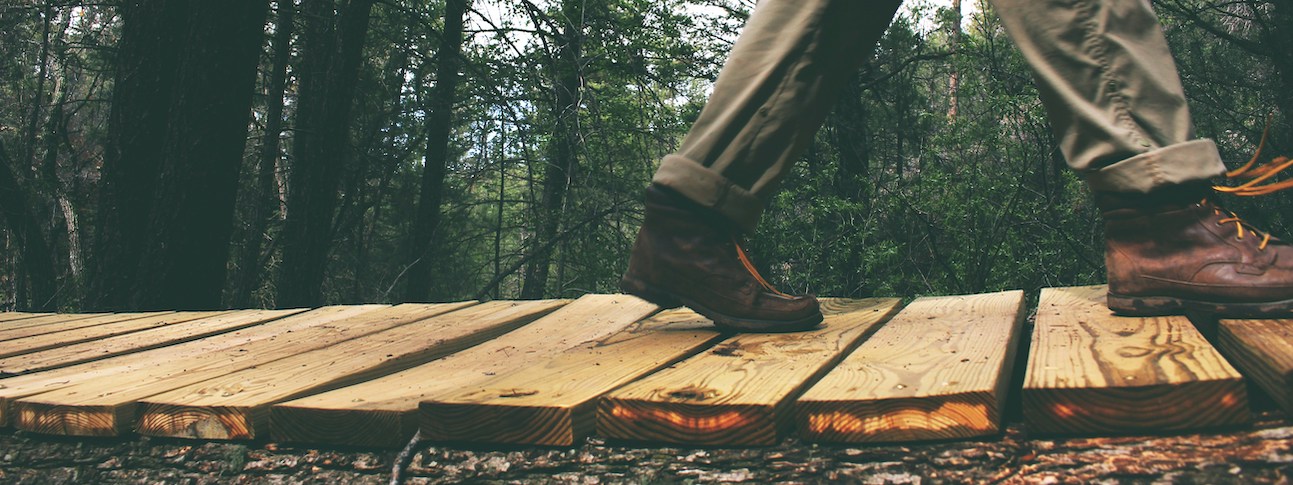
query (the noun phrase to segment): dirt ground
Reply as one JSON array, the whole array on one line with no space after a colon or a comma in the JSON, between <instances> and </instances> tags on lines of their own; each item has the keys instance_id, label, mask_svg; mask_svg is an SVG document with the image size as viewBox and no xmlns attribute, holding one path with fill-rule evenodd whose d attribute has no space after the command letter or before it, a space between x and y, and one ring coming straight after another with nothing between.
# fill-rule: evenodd
<instances>
[{"instance_id":1,"label":"dirt ground","mask_svg":"<svg viewBox=\"0 0 1293 485\"><path fill-rule=\"evenodd\" d=\"M1287 483L1293 471L1293 421L1265 403L1248 427L1166 436L1088 437L1031 437L1015 419L1003 435L979 441L867 446L827 446L787 440L777 447L736 449L670 447L591 440L576 448L481 448L422 443L404 460L399 460L399 450L339 449L265 443L200 442L140 437L109 439L77 439L38 435L12 430L0 431L0 483L194 483L390 483L398 461L402 483L824 483L883 483L904 484L961 483Z\"/></svg>"}]
</instances>

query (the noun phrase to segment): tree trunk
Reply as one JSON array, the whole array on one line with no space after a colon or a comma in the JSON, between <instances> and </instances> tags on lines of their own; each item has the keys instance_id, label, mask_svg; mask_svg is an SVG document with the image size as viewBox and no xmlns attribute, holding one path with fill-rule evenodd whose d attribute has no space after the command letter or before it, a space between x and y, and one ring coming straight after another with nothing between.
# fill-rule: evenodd
<instances>
[{"instance_id":1,"label":"tree trunk","mask_svg":"<svg viewBox=\"0 0 1293 485\"><path fill-rule=\"evenodd\" d=\"M449 144L460 69L462 64L461 53L464 17L470 5L470 0L447 0L444 25L437 56L436 84L430 95L427 124L427 144L416 219L413 229L409 258L412 262L404 300L409 301L427 301L436 266L433 260L440 255L435 246L437 231L441 218L441 205L444 193L444 183L449 156Z\"/></svg>"},{"instance_id":2,"label":"tree trunk","mask_svg":"<svg viewBox=\"0 0 1293 485\"><path fill-rule=\"evenodd\" d=\"M554 83L552 114L555 121L555 138L550 144L548 162L544 173L543 192L538 214L539 228L529 248L536 253L526 268L521 297L528 299L544 298L551 262L552 239L558 234L566 197L577 162L578 133L576 121L579 109L578 94L582 87L582 78L579 64L582 53L583 26L581 22L583 5L580 1L569 0L563 3L563 30L557 38L557 53L550 60L550 69Z\"/></svg>"},{"instance_id":3,"label":"tree trunk","mask_svg":"<svg viewBox=\"0 0 1293 485\"><path fill-rule=\"evenodd\" d=\"M60 72L54 79L53 97L55 101L50 108L44 132L44 153L41 165L41 177L44 181L44 185L53 195L52 205L57 205L63 225L57 225L59 217L50 217L49 241L66 240L66 269L69 277L63 285L60 300L64 302L79 302L84 298L81 241L78 214L72 200L75 189L66 187L60 175L60 144L70 146L67 108L73 83L68 63L67 33L70 27L72 15L64 15L54 44L55 58Z\"/></svg>"},{"instance_id":4,"label":"tree trunk","mask_svg":"<svg viewBox=\"0 0 1293 485\"><path fill-rule=\"evenodd\" d=\"M266 124L263 136L263 142L259 156L255 187L250 195L251 212L248 217L250 226L238 257L238 279L233 292L233 303L236 308L247 308L253 305L253 297L260 284L263 269L260 264L264 240L279 203L276 185L276 171L281 155L281 138L283 127L284 96L287 84L287 68L290 61L292 35L294 28L295 6L291 0L279 0L273 42L272 71L266 95Z\"/></svg>"},{"instance_id":5,"label":"tree trunk","mask_svg":"<svg viewBox=\"0 0 1293 485\"><path fill-rule=\"evenodd\" d=\"M506 183L506 144L501 139L498 154L498 169L499 170L497 200L495 218L495 227L493 245L493 279L495 283L492 289L492 295L495 300L501 298L501 273L503 217L505 205ZM504 136L506 128L500 121L499 136Z\"/></svg>"},{"instance_id":6,"label":"tree trunk","mask_svg":"<svg viewBox=\"0 0 1293 485\"><path fill-rule=\"evenodd\" d=\"M277 287L279 291L277 303L279 307L309 307L323 304L323 281L333 238L332 225L338 201L338 188L350 151L350 116L373 0L351 0L340 9L330 0L303 0L302 7L305 23L293 160L289 180L287 204L290 208L283 231L283 260Z\"/></svg>"},{"instance_id":7,"label":"tree trunk","mask_svg":"<svg viewBox=\"0 0 1293 485\"><path fill-rule=\"evenodd\" d=\"M949 103L947 115L949 119L954 121L958 117L959 105L959 95L960 73L954 56L950 61L951 70L949 74ZM950 26L949 42L951 46L951 52L955 55L959 50L962 34L961 24L962 20L962 0L952 0L951 8L952 14L952 22Z\"/></svg>"},{"instance_id":8,"label":"tree trunk","mask_svg":"<svg viewBox=\"0 0 1293 485\"><path fill-rule=\"evenodd\" d=\"M0 141L0 215L15 236L21 251L21 258L14 275L20 282L25 274L30 286L26 292L16 291L16 306L19 310L42 311L53 311L58 307L54 257L48 241L42 231L25 192L19 183L12 168L14 163Z\"/></svg>"},{"instance_id":9,"label":"tree trunk","mask_svg":"<svg viewBox=\"0 0 1293 485\"><path fill-rule=\"evenodd\" d=\"M29 165L34 167L36 160L37 130L41 116L44 103L45 85L47 78L51 47L51 29L54 21L52 17L54 13L51 4L47 2L42 11L43 24L42 29L41 53L39 63L37 67L37 82L31 111L26 131L27 139L23 147L25 151L23 161Z\"/></svg>"},{"instance_id":10,"label":"tree trunk","mask_svg":"<svg viewBox=\"0 0 1293 485\"><path fill-rule=\"evenodd\" d=\"M268 6L268 1L220 3L161 0L132 0L119 6L123 23L102 176L95 287L95 307L105 310L208 309L221 307L237 183L246 138L256 70Z\"/></svg>"}]
</instances>

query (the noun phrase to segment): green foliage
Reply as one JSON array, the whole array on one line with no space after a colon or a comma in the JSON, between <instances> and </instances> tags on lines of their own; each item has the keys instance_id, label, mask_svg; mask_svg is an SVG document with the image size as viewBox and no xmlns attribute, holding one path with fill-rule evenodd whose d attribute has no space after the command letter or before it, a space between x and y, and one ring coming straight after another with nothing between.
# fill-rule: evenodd
<instances>
[{"instance_id":1,"label":"green foliage","mask_svg":"<svg viewBox=\"0 0 1293 485\"><path fill-rule=\"evenodd\" d=\"M949 294L1102 282L1103 250L1098 217L1081 181L1065 167L1026 65L985 3L960 36L949 35L952 13L919 2L895 21L770 205L749 247L772 280L789 291L845 296ZM550 275L543 288L546 297L574 297L586 292L614 292L641 219L641 194L662 157L673 151L699 113L725 55L755 1L738 0L474 0L469 11L440 226L428 254L437 277L431 290L435 299L515 298L522 292L524 264L550 249ZM375 5L354 104L349 153L333 225L325 294L330 302L394 302L408 266L410 239L427 148L428 95L433 87L445 4L438 0L392 0ZM111 98L112 51L119 26L111 7L49 5L53 20L79 15L71 23L54 22L44 83L39 78L45 7L0 7L0 136L18 156L25 189L42 201L38 211L59 254L57 274L70 309L83 296L73 266L75 247L92 254L95 235L74 231L65 214L77 215L83 227L93 227L98 168ZM1293 32L1286 4L1268 1L1156 0L1182 73L1199 135L1217 140L1228 163L1246 161L1260 137L1266 113L1275 113L1268 156L1293 151ZM252 300L273 307L282 213L276 213L265 235L248 234L256 196L241 197L233 251L252 237L265 240L262 274ZM25 266L10 228L1 227L0 308L24 305ZM1289 235L1291 194L1232 204L1258 226ZM564 199L554 215L543 204L544 183L560 174L552 159L565 135L577 141ZM264 73L253 115L241 190L253 195L267 102ZM291 161L299 57L292 57L280 180ZM568 124L558 123L555 94L567 72L579 79ZM959 75L956 117L949 117L951 73ZM558 221L553 240L540 238L540 224L552 216ZM578 41L578 58L561 58L563 42ZM64 123L47 124L57 105ZM49 146L55 146L51 165L41 162ZM268 46L261 72L273 69ZM38 113L35 133L29 126L34 108Z\"/></svg>"}]
</instances>

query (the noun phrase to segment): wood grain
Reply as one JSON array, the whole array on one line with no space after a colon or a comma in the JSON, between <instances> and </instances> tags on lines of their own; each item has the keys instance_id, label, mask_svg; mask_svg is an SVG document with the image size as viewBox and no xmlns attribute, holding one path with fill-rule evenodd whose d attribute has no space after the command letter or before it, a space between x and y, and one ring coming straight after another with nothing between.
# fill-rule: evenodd
<instances>
[{"instance_id":1,"label":"wood grain","mask_svg":"<svg viewBox=\"0 0 1293 485\"><path fill-rule=\"evenodd\" d=\"M4 312L0 314L0 323L9 322L26 319L54 315L50 313L38 313L16 312ZM6 327L8 324L4 325L0 325L0 329Z\"/></svg>"},{"instance_id":2,"label":"wood grain","mask_svg":"<svg viewBox=\"0 0 1293 485\"><path fill-rule=\"evenodd\" d=\"M66 313L60 314L42 314L26 318L16 319L7 322L0 326L0 331L5 331L64 322L68 322L87 318L108 316L113 315L108 313L78 314Z\"/></svg>"},{"instance_id":3,"label":"wood grain","mask_svg":"<svg viewBox=\"0 0 1293 485\"><path fill-rule=\"evenodd\" d=\"M329 324L333 322L389 307L385 305L358 305L325 307L255 326L175 345L62 367L3 379L0 385L0 426L9 426L12 419L11 405L14 400L86 382L109 379L117 375L133 374L154 369L161 363L182 360L197 355L216 355L228 353L236 357L239 353L236 349L261 341L274 339L279 336Z\"/></svg>"},{"instance_id":4,"label":"wood grain","mask_svg":"<svg viewBox=\"0 0 1293 485\"><path fill-rule=\"evenodd\" d=\"M216 317L231 312L223 311L209 311L207 312L178 312L132 319L14 339L4 342L5 348L0 350L0 358L16 356L93 340L98 340L152 329L165 327L190 321Z\"/></svg>"},{"instance_id":5,"label":"wood grain","mask_svg":"<svg viewBox=\"0 0 1293 485\"><path fill-rule=\"evenodd\" d=\"M634 324L616 334L572 348L539 365L528 367L456 393L422 402L420 408L422 438L429 440L562 446L569 446L591 434L594 428L596 399L619 386L694 354L721 338L709 320L689 310L681 309L668 311Z\"/></svg>"},{"instance_id":6,"label":"wood grain","mask_svg":"<svg viewBox=\"0 0 1293 485\"><path fill-rule=\"evenodd\" d=\"M403 446L418 429L417 409L420 401L474 387L486 386L485 382L518 369L541 365L563 351L587 342L605 338L658 311L658 307L636 298L623 295L586 295L559 310L517 330L475 347L427 364L371 381L275 405L271 409L271 435L274 440L368 446L391 447Z\"/></svg>"},{"instance_id":7,"label":"wood grain","mask_svg":"<svg viewBox=\"0 0 1293 485\"><path fill-rule=\"evenodd\" d=\"M1217 345L1220 351L1249 378L1274 399L1285 412L1293 415L1293 320L1283 319L1279 320L1221 320L1218 330Z\"/></svg>"},{"instance_id":8,"label":"wood grain","mask_svg":"<svg viewBox=\"0 0 1293 485\"><path fill-rule=\"evenodd\" d=\"M279 335L215 353L188 356L166 361L136 372L116 373L107 378L81 382L60 389L23 398L11 403L17 417L15 426L24 430L43 433L88 436L117 436L133 427L139 400L184 386L213 379L249 367L262 365L303 352L327 346L465 307L475 302L449 304L407 304L366 313L343 320L336 320Z\"/></svg>"},{"instance_id":9,"label":"wood grain","mask_svg":"<svg viewBox=\"0 0 1293 485\"><path fill-rule=\"evenodd\" d=\"M996 434L999 430L1016 348L1020 337L1025 303L1022 290L982 295L921 298L911 303L797 400L795 412L798 434L806 440L837 442L883 442L952 439Z\"/></svg>"},{"instance_id":10,"label":"wood grain","mask_svg":"<svg viewBox=\"0 0 1293 485\"><path fill-rule=\"evenodd\" d=\"M416 366L496 337L555 310L567 302L548 300L520 302L496 301L445 314L343 342L156 395L141 401L142 411L137 431L146 435L186 438L221 439L254 439L268 434L269 407L274 403L371 379Z\"/></svg>"},{"instance_id":11,"label":"wood grain","mask_svg":"<svg viewBox=\"0 0 1293 485\"><path fill-rule=\"evenodd\" d=\"M1121 317L1113 315L1105 305L1106 286L1074 288L1049 288L1042 292L1022 396L1024 416L1030 430L1045 433L1120 433L1179 430L1244 423L1249 419L1247 396L1241 376L1184 317Z\"/></svg>"},{"instance_id":12,"label":"wood grain","mask_svg":"<svg viewBox=\"0 0 1293 485\"><path fill-rule=\"evenodd\" d=\"M257 325L304 311L300 309L287 310L247 310L227 313L213 318L204 318L148 329L144 331L69 345L61 345L41 351L0 358L0 377L24 374L67 366L177 344Z\"/></svg>"},{"instance_id":13,"label":"wood grain","mask_svg":"<svg viewBox=\"0 0 1293 485\"><path fill-rule=\"evenodd\" d=\"M81 314L64 314L17 321L12 325L6 325L0 329L0 351L7 354L21 348L14 340L41 335L68 331L112 323L169 314L174 312L157 312L153 313L128 313L85 315Z\"/></svg>"},{"instance_id":14,"label":"wood grain","mask_svg":"<svg viewBox=\"0 0 1293 485\"><path fill-rule=\"evenodd\" d=\"M608 394L599 402L596 428L599 435L611 438L705 445L742 446L775 444L791 422L791 405L798 394L815 382L894 312L899 306L898 299L867 299L863 300L825 300L822 305L826 318L821 328L805 332L781 334L748 334L731 337L712 349Z\"/></svg>"}]
</instances>

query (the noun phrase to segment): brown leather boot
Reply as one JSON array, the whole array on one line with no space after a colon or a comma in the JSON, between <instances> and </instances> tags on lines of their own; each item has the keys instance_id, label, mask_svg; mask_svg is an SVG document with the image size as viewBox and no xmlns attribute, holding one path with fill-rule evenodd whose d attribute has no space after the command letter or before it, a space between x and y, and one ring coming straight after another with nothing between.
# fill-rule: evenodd
<instances>
[{"instance_id":1,"label":"brown leather boot","mask_svg":"<svg viewBox=\"0 0 1293 485\"><path fill-rule=\"evenodd\" d=\"M817 300L811 296L793 296L777 291L760 276L739 244L735 226L717 214L666 188L652 185L647 191L645 219L634 246L627 271L620 282L624 291L667 308L685 305L710 319L720 328L748 332L782 332L806 330L816 326L824 319Z\"/></svg>"},{"instance_id":2,"label":"brown leather boot","mask_svg":"<svg viewBox=\"0 0 1293 485\"><path fill-rule=\"evenodd\" d=\"M1096 193L1096 201L1102 210L1106 235L1106 260L1109 287L1108 305L1115 313L1138 316L1169 315L1192 311L1236 318L1293 318L1293 246L1255 229L1236 216L1211 202L1214 192L1208 185L1169 187L1147 195Z\"/></svg>"}]
</instances>

